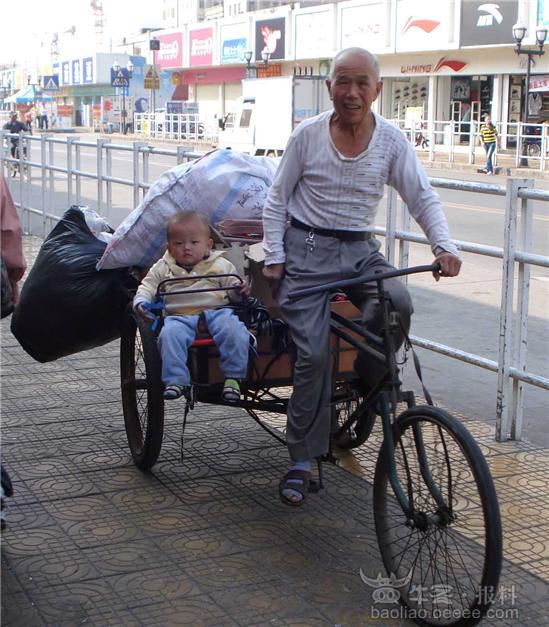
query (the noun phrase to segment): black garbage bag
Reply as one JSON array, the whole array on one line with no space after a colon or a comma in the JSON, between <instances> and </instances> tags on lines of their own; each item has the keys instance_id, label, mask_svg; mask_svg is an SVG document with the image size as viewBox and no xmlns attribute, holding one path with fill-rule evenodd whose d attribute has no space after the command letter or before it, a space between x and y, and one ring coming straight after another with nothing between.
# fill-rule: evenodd
<instances>
[{"instance_id":1,"label":"black garbage bag","mask_svg":"<svg viewBox=\"0 0 549 627\"><path fill-rule=\"evenodd\" d=\"M12 332L26 352L39 362L46 362L105 344L119 337L124 312L131 298L131 292L138 284L128 268L96 271L95 266L105 250L106 244L95 237L88 227L83 212L74 205L67 211L45 240L21 291L20 300L13 313L11 323Z\"/></svg>"}]
</instances>

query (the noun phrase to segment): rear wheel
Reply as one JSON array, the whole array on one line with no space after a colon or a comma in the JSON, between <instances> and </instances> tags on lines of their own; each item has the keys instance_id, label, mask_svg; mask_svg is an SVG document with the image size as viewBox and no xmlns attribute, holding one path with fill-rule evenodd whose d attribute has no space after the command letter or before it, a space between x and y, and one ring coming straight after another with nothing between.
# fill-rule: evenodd
<instances>
[{"instance_id":1,"label":"rear wheel","mask_svg":"<svg viewBox=\"0 0 549 627\"><path fill-rule=\"evenodd\" d=\"M377 537L385 568L392 578L392 583L410 617L423 625L473 625L478 623L488 610L498 585L502 559L502 531L497 497L488 466L479 447L463 425L446 412L430 406L411 408L400 415L394 428L396 473L400 484L410 503L411 511L405 515L398 502L389 481L386 450L382 448L377 463L374 482L374 517Z\"/></svg>"},{"instance_id":2,"label":"rear wheel","mask_svg":"<svg viewBox=\"0 0 549 627\"><path fill-rule=\"evenodd\" d=\"M160 453L163 436L164 412L163 385L161 379L161 360L154 334L150 326L132 312L126 315L122 332L120 357L122 402L126 432L131 453L135 463L141 470L149 470L155 463Z\"/></svg>"}]
</instances>

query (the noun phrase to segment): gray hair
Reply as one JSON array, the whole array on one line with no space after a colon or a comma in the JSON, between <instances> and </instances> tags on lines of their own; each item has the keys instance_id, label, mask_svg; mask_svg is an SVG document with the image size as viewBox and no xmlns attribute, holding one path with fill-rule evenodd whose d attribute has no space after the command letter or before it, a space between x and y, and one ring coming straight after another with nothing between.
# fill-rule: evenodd
<instances>
[{"instance_id":1,"label":"gray hair","mask_svg":"<svg viewBox=\"0 0 549 627\"><path fill-rule=\"evenodd\" d=\"M359 47L349 47L338 52L334 58L331 65L330 75L329 78L333 80L336 67L343 57L350 55L360 55L366 60L370 62L378 79L380 76L380 71L378 58L374 54L363 48Z\"/></svg>"}]
</instances>

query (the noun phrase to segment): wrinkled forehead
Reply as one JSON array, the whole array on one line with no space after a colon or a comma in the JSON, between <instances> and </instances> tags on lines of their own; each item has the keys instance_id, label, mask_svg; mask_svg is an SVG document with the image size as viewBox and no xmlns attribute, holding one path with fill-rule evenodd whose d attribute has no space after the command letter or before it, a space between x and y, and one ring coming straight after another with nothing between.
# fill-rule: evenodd
<instances>
[{"instance_id":1,"label":"wrinkled forehead","mask_svg":"<svg viewBox=\"0 0 549 627\"><path fill-rule=\"evenodd\" d=\"M373 61L369 56L357 53L349 53L336 60L332 73L334 80L343 75L364 76L371 78L377 81L379 77Z\"/></svg>"}]
</instances>

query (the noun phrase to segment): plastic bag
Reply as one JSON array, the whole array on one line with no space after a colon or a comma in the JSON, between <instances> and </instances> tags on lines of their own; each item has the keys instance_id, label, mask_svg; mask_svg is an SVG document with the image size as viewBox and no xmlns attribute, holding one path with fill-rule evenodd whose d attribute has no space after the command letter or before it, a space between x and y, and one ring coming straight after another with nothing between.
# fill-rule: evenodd
<instances>
[{"instance_id":1,"label":"plastic bag","mask_svg":"<svg viewBox=\"0 0 549 627\"><path fill-rule=\"evenodd\" d=\"M130 290L137 286L137 282L130 274L128 269L97 271L94 267L107 246L91 233L82 210L77 207L71 207L47 237L23 286L19 302L12 315L11 330L23 348L37 361L45 362L102 345L119 337L121 325L127 304L131 299Z\"/></svg>"},{"instance_id":2,"label":"plastic bag","mask_svg":"<svg viewBox=\"0 0 549 627\"><path fill-rule=\"evenodd\" d=\"M226 149L213 151L195 162L182 164L166 172L151 186L142 202L117 228L104 254L98 264L97 269L131 266L149 267L164 254L166 243L166 223L174 214L183 209L200 211L208 217L210 224L215 224L227 218L244 219L261 219L263 207L278 166L279 159L268 157L257 157Z\"/></svg>"}]
</instances>

